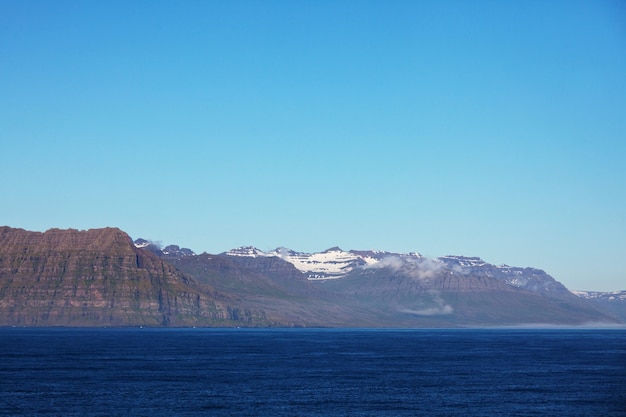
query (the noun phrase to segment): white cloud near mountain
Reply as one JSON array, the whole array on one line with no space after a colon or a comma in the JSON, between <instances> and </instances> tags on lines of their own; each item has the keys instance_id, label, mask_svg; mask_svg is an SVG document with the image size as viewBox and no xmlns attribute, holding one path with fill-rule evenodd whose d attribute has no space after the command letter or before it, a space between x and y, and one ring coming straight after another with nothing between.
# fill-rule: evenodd
<instances>
[{"instance_id":1,"label":"white cloud near mountain","mask_svg":"<svg viewBox=\"0 0 626 417\"><path fill-rule=\"evenodd\" d=\"M442 263L428 258L424 258L397 256L388 256L375 263L367 266L367 268L375 268L377 269L388 268L401 273L406 274L417 279L429 279L434 277L447 267Z\"/></svg>"},{"instance_id":2,"label":"white cloud near mountain","mask_svg":"<svg viewBox=\"0 0 626 417\"><path fill-rule=\"evenodd\" d=\"M454 311L453 307L445 302L440 296L435 294L432 300L434 305L425 306L422 308L401 308L399 312L415 315L422 316L426 316L447 315L452 314Z\"/></svg>"}]
</instances>

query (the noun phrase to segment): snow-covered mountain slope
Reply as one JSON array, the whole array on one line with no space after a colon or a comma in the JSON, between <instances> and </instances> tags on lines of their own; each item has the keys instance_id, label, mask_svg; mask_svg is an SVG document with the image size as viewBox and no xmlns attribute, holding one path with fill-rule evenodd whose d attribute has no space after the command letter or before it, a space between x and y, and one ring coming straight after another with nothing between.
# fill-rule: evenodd
<instances>
[{"instance_id":1,"label":"snow-covered mountain slope","mask_svg":"<svg viewBox=\"0 0 626 417\"><path fill-rule=\"evenodd\" d=\"M261 257L274 256L252 246L242 246L228 251L223 253L223 254L231 256L252 257L252 258Z\"/></svg>"},{"instance_id":2,"label":"snow-covered mountain slope","mask_svg":"<svg viewBox=\"0 0 626 417\"><path fill-rule=\"evenodd\" d=\"M450 256L427 258L415 253L404 254L380 251L348 251L335 247L322 252L306 253L283 248L265 251L252 246L241 247L217 255L173 256L168 246L162 250L155 247L163 258L201 285L207 285L219 292L231 294L245 306L288 315L291 324L340 325L451 326L461 323L475 325L529 323L549 323L626 322L619 309L609 310L576 296L542 270L490 264L478 257Z\"/></svg>"},{"instance_id":3,"label":"snow-covered mountain slope","mask_svg":"<svg viewBox=\"0 0 626 417\"><path fill-rule=\"evenodd\" d=\"M615 317L620 319L626 323L626 291L603 292L591 291L572 291L573 294L588 301L597 307L612 314Z\"/></svg>"},{"instance_id":4,"label":"snow-covered mountain slope","mask_svg":"<svg viewBox=\"0 0 626 417\"><path fill-rule=\"evenodd\" d=\"M572 293L582 298L593 300L601 300L609 302L620 302L618 301L626 302L626 291L603 292L591 291L585 291L573 290Z\"/></svg>"},{"instance_id":5,"label":"snow-covered mountain slope","mask_svg":"<svg viewBox=\"0 0 626 417\"><path fill-rule=\"evenodd\" d=\"M451 256L439 257L438 260L445 263L455 271L466 275L475 274L497 278L512 286L554 298L570 297L569 290L544 271L536 268L528 268L514 267L507 265L496 265L490 264L477 257Z\"/></svg>"},{"instance_id":6,"label":"snow-covered mountain slope","mask_svg":"<svg viewBox=\"0 0 626 417\"><path fill-rule=\"evenodd\" d=\"M330 248L322 252L310 253L296 252L286 248L278 248L272 251L266 252L251 246L244 246L224 253L225 255L234 256L259 257L278 257L292 264L297 269L306 274L309 280L322 280L342 278L356 269L365 268L379 264L384 259L392 256L402 258L410 257L421 260L422 256L416 253L404 254L396 254L378 251L345 251L337 247Z\"/></svg>"},{"instance_id":7,"label":"snow-covered mountain slope","mask_svg":"<svg viewBox=\"0 0 626 417\"><path fill-rule=\"evenodd\" d=\"M446 272L454 275L495 278L509 285L553 298L569 298L573 296L564 286L542 270L490 264L478 257L446 256L434 259L426 258L416 252L403 254L381 251L345 251L337 247L330 248L323 252L313 253L296 252L285 247L266 252L251 246L235 248L223 254L230 256L257 257L278 257L290 263L307 276L308 280L322 280L337 279L372 268L394 270L394 273L407 274L421 279L434 277L438 274Z\"/></svg>"}]
</instances>

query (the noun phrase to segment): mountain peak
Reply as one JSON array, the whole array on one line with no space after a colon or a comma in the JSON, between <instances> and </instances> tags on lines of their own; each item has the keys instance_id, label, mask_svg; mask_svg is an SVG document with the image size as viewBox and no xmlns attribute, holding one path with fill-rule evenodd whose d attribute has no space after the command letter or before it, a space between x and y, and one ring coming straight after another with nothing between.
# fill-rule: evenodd
<instances>
[{"instance_id":1,"label":"mountain peak","mask_svg":"<svg viewBox=\"0 0 626 417\"><path fill-rule=\"evenodd\" d=\"M473 257L454 255L443 256L437 259L448 264L456 264L463 267L468 267L483 266L488 264L479 257Z\"/></svg>"},{"instance_id":2,"label":"mountain peak","mask_svg":"<svg viewBox=\"0 0 626 417\"><path fill-rule=\"evenodd\" d=\"M224 253L225 255L234 256L254 257L269 256L265 252L253 246L242 246L237 248L232 249Z\"/></svg>"},{"instance_id":3,"label":"mountain peak","mask_svg":"<svg viewBox=\"0 0 626 417\"><path fill-rule=\"evenodd\" d=\"M336 247L317 253L299 253L282 247L267 253L253 246L243 246L218 255L198 255L172 244L163 248L145 239L132 240L122 231L112 228L83 231L52 229L44 233L0 227L0 325L122 325L185 326L189 325L356 326L382 326L409 327L533 323L578 324L592 322L616 323L625 320L626 291L607 294L577 291L575 296L542 270L492 265L477 257L449 256L436 259L424 258L416 253L402 254L377 251L344 251Z\"/></svg>"},{"instance_id":4,"label":"mountain peak","mask_svg":"<svg viewBox=\"0 0 626 417\"><path fill-rule=\"evenodd\" d=\"M324 251L323 253L339 252L343 252L343 251L340 247L336 246L329 248Z\"/></svg>"},{"instance_id":5,"label":"mountain peak","mask_svg":"<svg viewBox=\"0 0 626 417\"><path fill-rule=\"evenodd\" d=\"M165 256L172 256L179 257L190 256L194 256L195 254L191 249L187 248L181 248L177 245L167 245L162 251Z\"/></svg>"}]
</instances>

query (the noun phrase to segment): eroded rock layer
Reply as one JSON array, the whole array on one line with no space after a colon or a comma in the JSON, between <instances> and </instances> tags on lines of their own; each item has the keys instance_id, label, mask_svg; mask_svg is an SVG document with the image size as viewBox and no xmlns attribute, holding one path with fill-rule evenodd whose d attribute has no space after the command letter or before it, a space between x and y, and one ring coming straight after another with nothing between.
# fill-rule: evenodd
<instances>
[{"instance_id":1,"label":"eroded rock layer","mask_svg":"<svg viewBox=\"0 0 626 417\"><path fill-rule=\"evenodd\" d=\"M266 324L262 313L244 311L206 285L199 285L152 253L136 248L128 235L117 228L92 229L85 231L52 229L42 233L6 227L0 227L0 325L51 326L132 326L136 325L157 326L230 325L244 321L246 325Z\"/></svg>"}]
</instances>

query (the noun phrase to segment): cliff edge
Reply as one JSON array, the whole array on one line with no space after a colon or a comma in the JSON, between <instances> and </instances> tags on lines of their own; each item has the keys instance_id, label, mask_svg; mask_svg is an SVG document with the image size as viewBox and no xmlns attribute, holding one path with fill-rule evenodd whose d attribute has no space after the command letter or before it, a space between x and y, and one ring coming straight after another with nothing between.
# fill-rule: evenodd
<instances>
[{"instance_id":1,"label":"cliff edge","mask_svg":"<svg viewBox=\"0 0 626 417\"><path fill-rule=\"evenodd\" d=\"M238 324L266 324L262 313L242 312L232 305L227 296L217 294L210 286L198 284L152 253L135 247L127 234L116 228L91 229L86 231L51 229L43 233L0 226L0 325L28 326L156 326L233 325L233 316Z\"/></svg>"}]
</instances>

